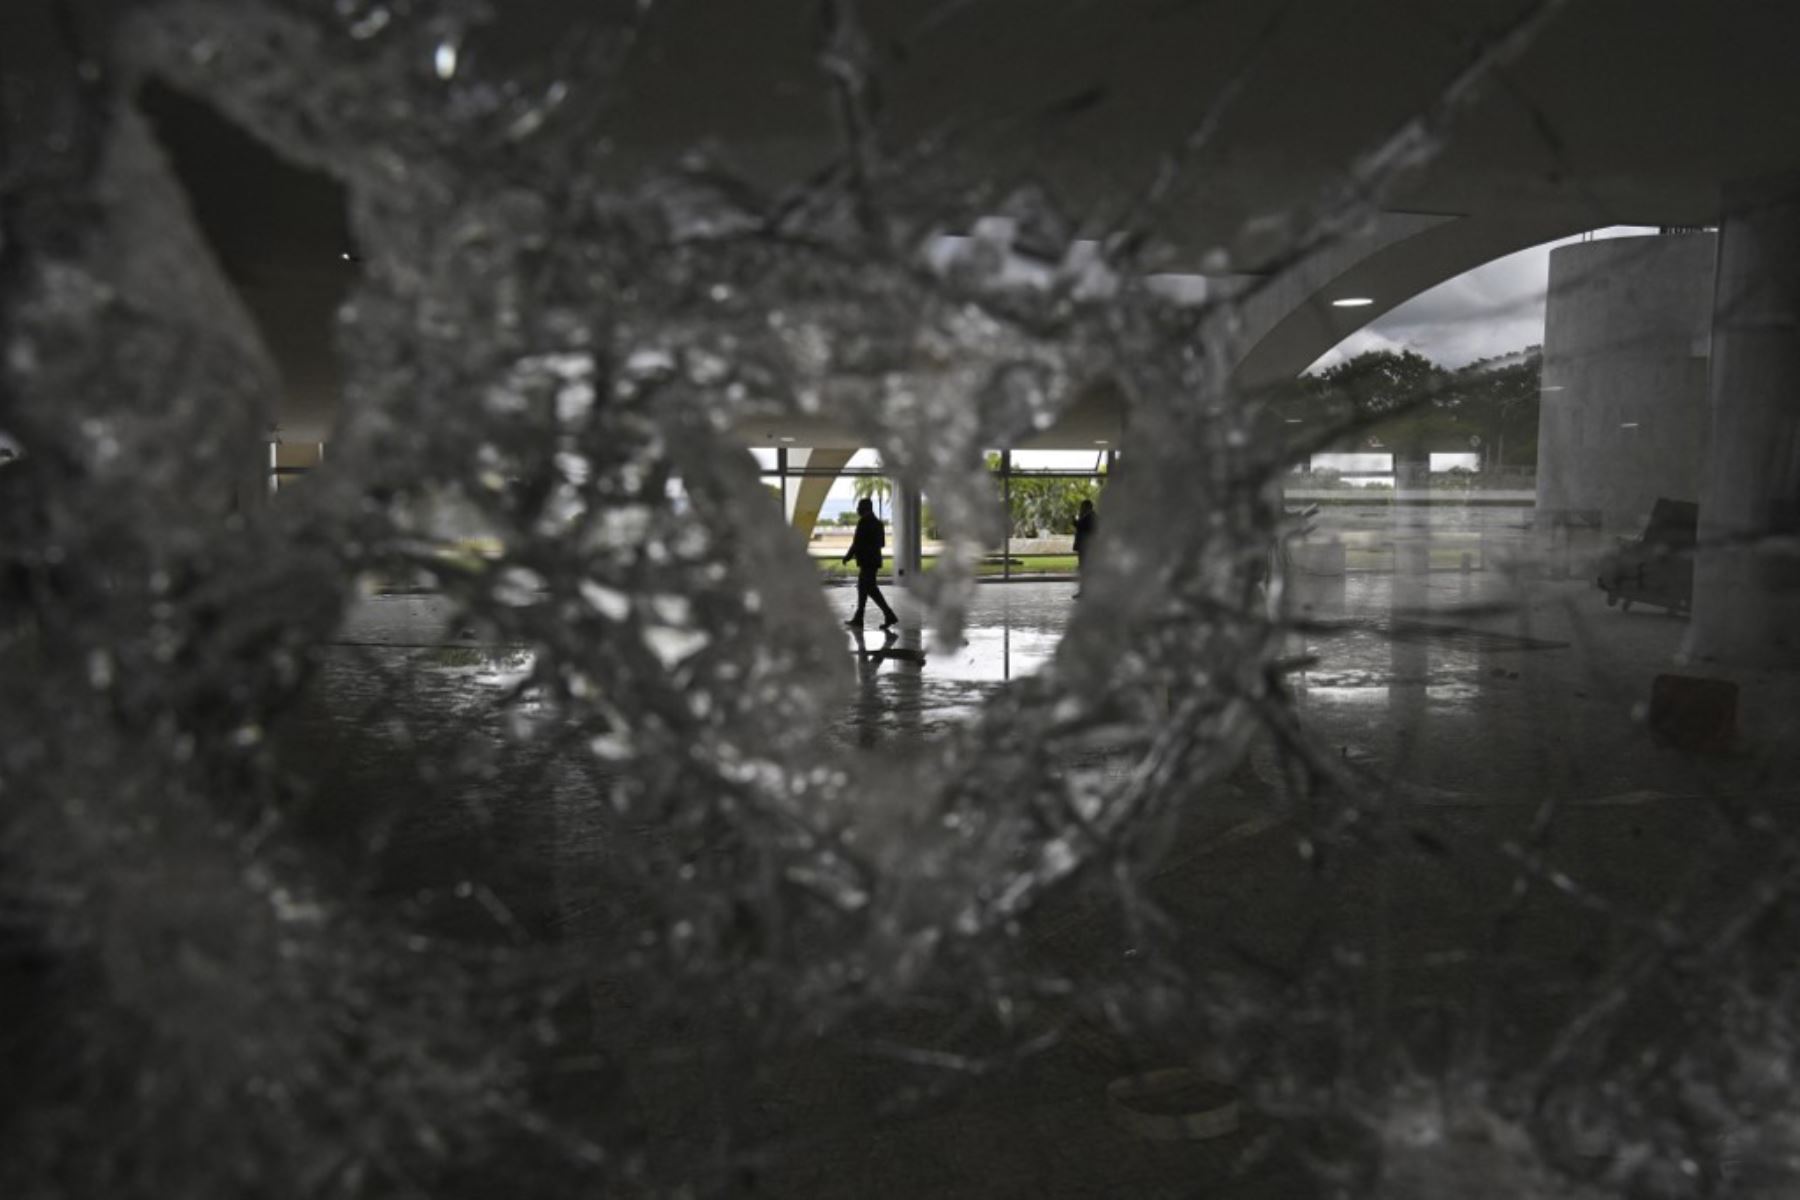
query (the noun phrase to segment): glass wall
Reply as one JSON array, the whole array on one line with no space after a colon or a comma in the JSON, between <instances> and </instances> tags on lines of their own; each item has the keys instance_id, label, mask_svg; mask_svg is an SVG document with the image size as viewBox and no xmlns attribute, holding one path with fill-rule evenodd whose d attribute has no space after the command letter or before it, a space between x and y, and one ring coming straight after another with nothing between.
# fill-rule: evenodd
<instances>
[{"instance_id":1,"label":"glass wall","mask_svg":"<svg viewBox=\"0 0 1800 1200\"><path fill-rule=\"evenodd\" d=\"M1099 446L1094 450L987 451L985 457L1006 516L1002 536L981 566L984 573L999 575L1063 576L1074 572L1074 523L1083 500L1103 509L1102 493L1118 452ZM891 529L895 486L874 449L862 448L851 453L802 447L752 448L764 485L781 504L789 522L805 528L810 553L828 568L847 546L860 499L871 499L878 515ZM922 549L925 569L932 569L941 533L927 494L921 512ZM803 507L803 489L814 493Z\"/></svg>"}]
</instances>

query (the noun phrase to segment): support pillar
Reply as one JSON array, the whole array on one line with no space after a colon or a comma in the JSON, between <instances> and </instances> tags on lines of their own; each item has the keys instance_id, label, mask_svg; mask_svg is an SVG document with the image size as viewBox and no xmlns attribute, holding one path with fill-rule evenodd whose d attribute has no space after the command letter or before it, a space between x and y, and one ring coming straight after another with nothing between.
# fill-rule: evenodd
<instances>
[{"instance_id":1,"label":"support pillar","mask_svg":"<svg viewBox=\"0 0 1800 1200\"><path fill-rule=\"evenodd\" d=\"M891 554L896 587L910 588L917 584L922 568L922 500L920 492L895 480L893 494L893 522L894 542Z\"/></svg>"},{"instance_id":2,"label":"support pillar","mask_svg":"<svg viewBox=\"0 0 1800 1200\"><path fill-rule=\"evenodd\" d=\"M1397 506L1401 493L1422 493L1430 490L1429 454L1421 450L1397 450L1393 456L1394 496Z\"/></svg>"},{"instance_id":3,"label":"support pillar","mask_svg":"<svg viewBox=\"0 0 1800 1200\"><path fill-rule=\"evenodd\" d=\"M1800 174L1773 181L1727 189L1719 244L1709 381L1712 424L1707 469L1701 492L1693 616L1686 645L1689 658L1763 666L1800 666Z\"/></svg>"},{"instance_id":4,"label":"support pillar","mask_svg":"<svg viewBox=\"0 0 1800 1200\"><path fill-rule=\"evenodd\" d=\"M1001 450L1000 459L1000 469L1002 488L1003 528L1002 551L1002 579L1009 583L1011 578L1012 474L1011 449ZM1009 667L1006 676L1010 678Z\"/></svg>"}]
</instances>

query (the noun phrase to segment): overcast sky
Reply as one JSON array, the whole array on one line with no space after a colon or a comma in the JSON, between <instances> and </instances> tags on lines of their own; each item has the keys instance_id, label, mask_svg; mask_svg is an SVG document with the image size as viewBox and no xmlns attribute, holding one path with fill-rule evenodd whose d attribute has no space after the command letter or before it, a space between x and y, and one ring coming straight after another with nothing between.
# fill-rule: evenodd
<instances>
[{"instance_id":1,"label":"overcast sky","mask_svg":"<svg viewBox=\"0 0 1800 1200\"><path fill-rule=\"evenodd\" d=\"M1371 349L1411 350L1452 368L1543 342L1544 306L1550 250L1580 238L1570 238L1518 252L1456 277L1395 308L1324 355L1308 370L1321 369ZM1617 226L1582 236L1605 237L1626 236L1654 232L1640 227Z\"/></svg>"}]
</instances>

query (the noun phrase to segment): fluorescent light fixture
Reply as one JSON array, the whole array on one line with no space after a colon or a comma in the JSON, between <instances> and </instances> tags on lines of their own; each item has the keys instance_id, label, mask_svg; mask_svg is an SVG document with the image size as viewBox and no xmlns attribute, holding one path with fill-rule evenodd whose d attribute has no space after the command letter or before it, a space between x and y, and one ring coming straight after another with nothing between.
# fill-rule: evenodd
<instances>
[{"instance_id":1,"label":"fluorescent light fixture","mask_svg":"<svg viewBox=\"0 0 1800 1200\"><path fill-rule=\"evenodd\" d=\"M1632 422L1623 422L1619 425L1621 429L1635 429L1639 427L1639 423L1634 421Z\"/></svg>"},{"instance_id":2,"label":"fluorescent light fixture","mask_svg":"<svg viewBox=\"0 0 1800 1200\"><path fill-rule=\"evenodd\" d=\"M781 436L778 440L784 443L793 443L796 439L792 436Z\"/></svg>"},{"instance_id":3,"label":"fluorescent light fixture","mask_svg":"<svg viewBox=\"0 0 1800 1200\"><path fill-rule=\"evenodd\" d=\"M1097 439L1094 441L1094 445L1105 446L1109 444L1107 439Z\"/></svg>"},{"instance_id":4,"label":"fluorescent light fixture","mask_svg":"<svg viewBox=\"0 0 1800 1200\"><path fill-rule=\"evenodd\" d=\"M1285 418L1285 424L1298 424L1302 423L1302 418Z\"/></svg>"},{"instance_id":5,"label":"fluorescent light fixture","mask_svg":"<svg viewBox=\"0 0 1800 1200\"><path fill-rule=\"evenodd\" d=\"M1374 299L1370 297L1343 297L1330 302L1333 307L1346 308L1357 308L1373 305Z\"/></svg>"},{"instance_id":6,"label":"fluorescent light fixture","mask_svg":"<svg viewBox=\"0 0 1800 1200\"><path fill-rule=\"evenodd\" d=\"M1540 392L1560 392L1565 390L1564 385L1546 385L1540 387Z\"/></svg>"}]
</instances>

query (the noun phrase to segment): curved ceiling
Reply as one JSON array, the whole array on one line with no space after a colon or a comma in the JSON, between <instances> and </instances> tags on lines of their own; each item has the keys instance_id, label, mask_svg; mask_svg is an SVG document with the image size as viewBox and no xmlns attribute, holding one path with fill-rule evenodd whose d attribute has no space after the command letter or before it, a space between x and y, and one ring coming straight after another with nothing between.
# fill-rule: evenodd
<instances>
[{"instance_id":1,"label":"curved ceiling","mask_svg":"<svg viewBox=\"0 0 1800 1200\"><path fill-rule=\"evenodd\" d=\"M1028 177L1047 183L1091 232L1106 232L1176 144L1235 86L1214 137L1189 163L1159 230L1189 263L1253 273L1279 243L1259 234L1266 217L1314 197L1357 157L1430 103L1485 44L1541 4L1517 0L942 0L864 0L858 7L879 79L886 143L900 149L936 137L968 177ZM1461 229L1384 260L1364 254L1361 272L1386 272L1378 294L1396 302L1470 264L1478 244L1500 253L1575 230L1615 224L1688 225L1716 222L1720 185L1800 168L1800 75L1790 64L1800 20L1793 4L1754 0L1587 0L1565 4L1460 114L1443 148L1386 201L1388 208L1461 219ZM670 149L707 141L748 172L772 184L801 178L835 155L834 122L818 64L819 0L725 4L684 0L540 0L509 6L464 45L467 72L557 74L583 29L642 17L642 37L611 99L604 127L622 160L665 156ZM269 340L290 362L317 356L290 331L328 323L344 230L342 202L325 189L283 189L284 202L255 206L279 160L220 150L231 138L205 128L206 118L176 111L159 126L230 275L272 288ZM1293 304L1246 361L1247 377L1278 373L1329 332L1348 333ZM0 38L0 66L29 81L39 53L29 21ZM314 381L292 398L293 422L311 428L328 421L330 383Z\"/></svg>"},{"instance_id":2,"label":"curved ceiling","mask_svg":"<svg viewBox=\"0 0 1800 1200\"><path fill-rule=\"evenodd\" d=\"M981 172L1027 167L1104 210L1109 196L1142 185L1165 152L1198 126L1232 80L1242 84L1208 148L1195 158L1171 234L1197 248L1239 242L1242 222L1303 197L1432 102L1482 46L1540 4L1521 0L1389 0L1351 4L1340 0L1000 0L922 5L913 0L866 0L861 5L880 78L890 144L948 134ZM1395 205L1413 211L1461 214L1561 207L1580 225L1705 223L1714 218L1718 183L1800 167L1800 83L1790 65L1800 19L1791 4L1752 0L1587 0L1563 4L1515 60L1501 69L1456 122L1451 140ZM651 9L649 46L628 71L614 126L621 141L647 151L709 138L775 175L830 153L832 122L818 78L814 0L752 5L665 4ZM558 0L570 16L592 6ZM507 14L522 27L546 19Z\"/></svg>"}]
</instances>

